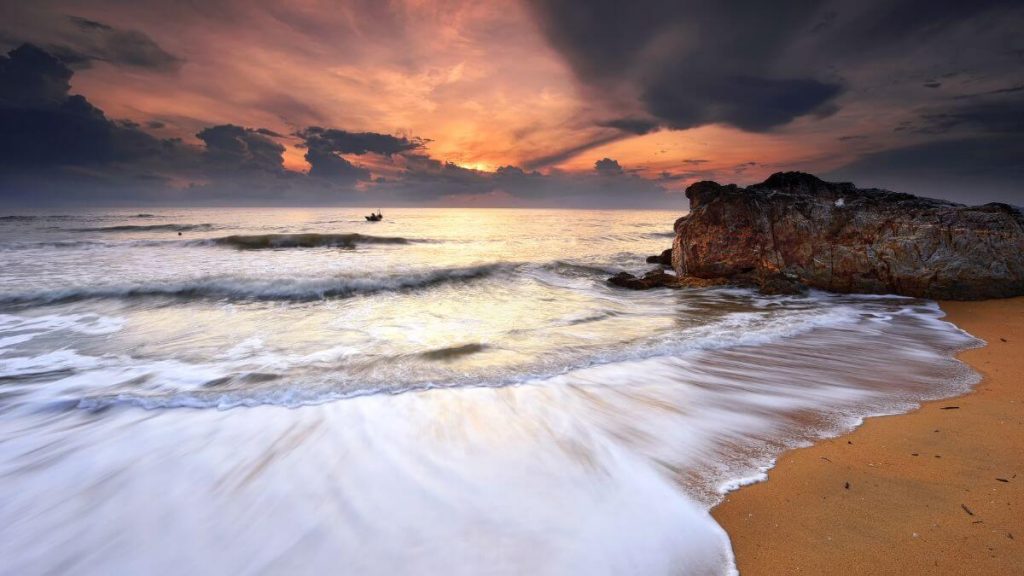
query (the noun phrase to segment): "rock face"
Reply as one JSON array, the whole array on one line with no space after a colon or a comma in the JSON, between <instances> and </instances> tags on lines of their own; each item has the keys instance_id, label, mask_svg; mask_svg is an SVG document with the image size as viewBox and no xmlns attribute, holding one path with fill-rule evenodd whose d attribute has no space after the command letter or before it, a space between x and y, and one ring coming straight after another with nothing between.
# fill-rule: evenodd
<instances>
[{"instance_id":1,"label":"rock face","mask_svg":"<svg viewBox=\"0 0 1024 576\"><path fill-rule=\"evenodd\" d=\"M657 255L648 256L646 260L647 263L656 264L660 264L665 267L670 268L672 267L672 255L673 249L669 248Z\"/></svg>"},{"instance_id":2,"label":"rock face","mask_svg":"<svg viewBox=\"0 0 1024 576\"><path fill-rule=\"evenodd\" d=\"M626 272L621 272L608 279L609 284L635 290L646 290L654 288L702 288L729 284L730 280L724 278L710 279L705 279L689 276L679 277L673 274L665 273L661 268L647 272L641 278Z\"/></svg>"},{"instance_id":3,"label":"rock face","mask_svg":"<svg viewBox=\"0 0 1024 576\"><path fill-rule=\"evenodd\" d=\"M1019 208L997 203L974 207L875 189L859 189L849 183L828 183L806 173L776 173L762 183L745 188L708 182L693 183L686 191L692 211L676 222L672 264L678 278L729 279L742 284L755 284L768 292L786 292L801 285L844 293L892 293L925 298L969 300L1024 295L1024 215Z\"/></svg>"}]
</instances>

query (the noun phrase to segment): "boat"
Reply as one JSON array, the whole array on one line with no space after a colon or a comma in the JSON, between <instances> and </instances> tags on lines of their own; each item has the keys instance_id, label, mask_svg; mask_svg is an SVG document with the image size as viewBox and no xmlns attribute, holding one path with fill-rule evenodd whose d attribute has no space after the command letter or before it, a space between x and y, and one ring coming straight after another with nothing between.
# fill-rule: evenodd
<instances>
[{"instance_id":1,"label":"boat","mask_svg":"<svg viewBox=\"0 0 1024 576\"><path fill-rule=\"evenodd\" d=\"M378 211L374 213L372 211L370 215L365 216L366 220L373 222L381 221L384 218L381 212L378 208Z\"/></svg>"}]
</instances>

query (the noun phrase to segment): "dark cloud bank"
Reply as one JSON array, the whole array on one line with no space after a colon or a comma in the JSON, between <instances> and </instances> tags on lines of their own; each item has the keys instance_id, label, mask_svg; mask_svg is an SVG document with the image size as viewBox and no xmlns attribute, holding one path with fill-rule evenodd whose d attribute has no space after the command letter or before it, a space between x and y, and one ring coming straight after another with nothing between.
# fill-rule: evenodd
<instances>
[{"instance_id":1,"label":"dark cloud bank","mask_svg":"<svg viewBox=\"0 0 1024 576\"><path fill-rule=\"evenodd\" d=\"M508 166L491 173L468 169L429 157L423 139L311 126L286 136L269 130L227 124L207 127L196 134L203 146L154 137L135 123L110 119L83 96L70 94L71 67L59 57L28 43L0 58L0 200L11 205L135 203L248 204L252 205L307 204L471 203L481 201L486 205L518 205L523 203L580 204L614 207L641 205L679 205L679 195L669 193L655 184L624 172L614 160L601 160L592 174L539 173ZM285 170L283 138L297 138L311 167L308 175ZM350 159L373 156L388 176L376 176L373 170Z\"/></svg>"},{"instance_id":2,"label":"dark cloud bank","mask_svg":"<svg viewBox=\"0 0 1024 576\"><path fill-rule=\"evenodd\" d=\"M715 2L675 0L527 0L542 32L570 65L582 87L606 114L600 125L619 129L624 134L643 134L659 129L686 129L708 124L722 124L753 132L775 131L801 117L826 118L853 102L906 107L907 103L872 100L893 84L911 83L922 93L908 93L906 98L930 103L915 111L919 120L892 131L917 131L917 142L910 134L844 137L843 142L872 141L875 149L866 148L862 159L827 176L966 201L1010 200L1024 203L1020 176L1024 137L1024 6L1018 0L938 1L900 0L724 0ZM970 85L991 83L1002 79L1004 86L971 94ZM943 82L956 85L960 93L946 94Z\"/></svg>"}]
</instances>

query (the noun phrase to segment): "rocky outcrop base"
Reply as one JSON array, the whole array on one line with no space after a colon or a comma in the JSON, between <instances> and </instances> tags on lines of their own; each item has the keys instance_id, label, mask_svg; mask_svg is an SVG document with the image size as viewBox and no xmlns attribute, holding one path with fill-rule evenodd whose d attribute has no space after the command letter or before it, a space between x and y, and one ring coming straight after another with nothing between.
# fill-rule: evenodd
<instances>
[{"instance_id":1,"label":"rocky outcrop base","mask_svg":"<svg viewBox=\"0 0 1024 576\"><path fill-rule=\"evenodd\" d=\"M859 189L850 183L827 183L807 173L776 173L762 183L745 188L711 182L693 183L686 192L692 210L675 223L676 237L672 249L646 259L648 263L665 265L669 259L675 275L656 269L639 278L624 272L608 280L614 285L632 289L702 287L729 284L755 287L768 294L792 294L811 287L835 292L893 294L939 299L970 300L1024 295L1024 213L1018 208L1000 202L975 207L876 189Z\"/></svg>"}]
</instances>

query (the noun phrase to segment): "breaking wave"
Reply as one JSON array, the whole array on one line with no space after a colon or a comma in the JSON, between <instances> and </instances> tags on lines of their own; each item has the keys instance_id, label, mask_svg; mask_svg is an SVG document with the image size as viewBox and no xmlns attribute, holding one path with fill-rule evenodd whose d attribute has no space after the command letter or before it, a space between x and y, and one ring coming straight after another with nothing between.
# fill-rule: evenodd
<instances>
[{"instance_id":1,"label":"breaking wave","mask_svg":"<svg viewBox=\"0 0 1024 576\"><path fill-rule=\"evenodd\" d=\"M78 217L71 215L53 214L51 215L8 215L0 216L0 222L29 222L41 220L72 220Z\"/></svg>"},{"instance_id":2,"label":"breaking wave","mask_svg":"<svg viewBox=\"0 0 1024 576\"><path fill-rule=\"evenodd\" d=\"M77 232L156 232L165 231L174 232L197 231L207 231L215 229L214 224L204 223L199 224L165 224L143 225L121 225L102 227L80 228L71 230Z\"/></svg>"},{"instance_id":3,"label":"breaking wave","mask_svg":"<svg viewBox=\"0 0 1024 576\"><path fill-rule=\"evenodd\" d=\"M413 241L399 237L383 237L364 235L356 233L340 234L303 233L295 234L234 235L206 240L197 241L193 244L205 245L212 244L233 247L239 249L267 249L328 247L341 248L352 248L361 244L407 244Z\"/></svg>"},{"instance_id":4,"label":"breaking wave","mask_svg":"<svg viewBox=\"0 0 1024 576\"><path fill-rule=\"evenodd\" d=\"M268 301L308 301L347 297L364 294L425 288L448 283L469 281L486 277L510 269L514 266L502 263L458 268L445 268L387 276L290 279L270 278L206 277L181 282L87 287L29 293L0 295L0 305L44 305L89 300L156 298L172 298L189 300Z\"/></svg>"}]
</instances>

